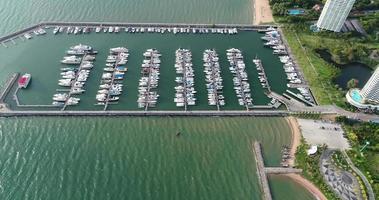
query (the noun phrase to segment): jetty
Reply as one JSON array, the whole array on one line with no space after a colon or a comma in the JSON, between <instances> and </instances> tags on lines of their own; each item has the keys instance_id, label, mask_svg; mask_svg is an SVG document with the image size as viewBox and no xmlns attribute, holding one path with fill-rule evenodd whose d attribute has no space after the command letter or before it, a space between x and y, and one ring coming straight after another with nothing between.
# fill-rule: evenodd
<instances>
[{"instance_id":1,"label":"jetty","mask_svg":"<svg viewBox=\"0 0 379 200\"><path fill-rule=\"evenodd\" d=\"M9 41L14 43L14 39L22 37L26 34L31 33L36 30L58 26L63 27L73 27L88 28L95 29L99 27L102 28L117 27L140 28L144 29L153 28L173 28L200 29L237 29L245 31L257 31L261 32L265 31L268 27L277 27L274 25L259 25L237 24L199 24L177 23L138 23L116 22L66 22L50 21L42 22L14 32L4 36L0 37L0 43L5 47L7 47L5 43Z\"/></svg>"},{"instance_id":2,"label":"jetty","mask_svg":"<svg viewBox=\"0 0 379 200\"><path fill-rule=\"evenodd\" d=\"M271 192L270 189L268 181L268 174L283 174L296 173L300 173L303 171L300 169L291 168L275 167L265 167L264 162L261 145L259 142L255 141L253 143L253 150L256 162L256 165L257 173L261 188L263 195L263 199L266 200L272 200Z\"/></svg>"},{"instance_id":3,"label":"jetty","mask_svg":"<svg viewBox=\"0 0 379 200\"><path fill-rule=\"evenodd\" d=\"M10 91L12 87L16 81L19 76L19 73L14 73L7 81L5 84L5 86L1 92L0 95L0 103L3 103L6 97Z\"/></svg>"}]
</instances>

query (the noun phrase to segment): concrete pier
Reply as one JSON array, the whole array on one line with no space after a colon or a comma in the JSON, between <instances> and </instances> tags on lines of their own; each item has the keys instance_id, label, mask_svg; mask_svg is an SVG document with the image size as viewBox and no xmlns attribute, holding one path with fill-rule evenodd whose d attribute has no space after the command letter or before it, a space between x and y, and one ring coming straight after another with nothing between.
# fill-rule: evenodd
<instances>
[{"instance_id":1,"label":"concrete pier","mask_svg":"<svg viewBox=\"0 0 379 200\"><path fill-rule=\"evenodd\" d=\"M112 27L116 26L121 27L136 27L140 28L142 27L146 28L150 27L157 28L161 27L164 28L175 28L173 27L180 28L235 28L246 31L258 31L267 29L269 27L277 27L274 25L260 25L238 24L198 24L176 23L137 23L115 22L42 22L40 23L15 32L9 34L0 38L0 44L5 42L10 41L14 38L21 36L26 33L28 33L40 28L50 27L57 26L70 27L68 26L75 27L87 27L91 28L100 27Z\"/></svg>"},{"instance_id":2,"label":"concrete pier","mask_svg":"<svg viewBox=\"0 0 379 200\"><path fill-rule=\"evenodd\" d=\"M59 111L61 110L53 111L46 111L26 110L22 111L8 110L9 111L0 112L0 117L10 117L33 116L178 116L176 117L185 116L203 117L205 116L210 117L210 116L214 117L223 116L229 117L248 116L281 116L281 117L290 115L288 111L261 110L243 111L115 111L84 111L86 110L78 111Z\"/></svg>"},{"instance_id":3,"label":"concrete pier","mask_svg":"<svg viewBox=\"0 0 379 200\"><path fill-rule=\"evenodd\" d=\"M0 103L4 102L4 100L10 91L12 87L16 81L19 76L19 73L14 73L9 79L6 83L5 86L0 94Z\"/></svg>"},{"instance_id":4,"label":"concrete pier","mask_svg":"<svg viewBox=\"0 0 379 200\"><path fill-rule=\"evenodd\" d=\"M300 169L291 168L273 167L265 167L264 162L261 146L259 142L255 141L254 141L253 145L253 149L255 157L258 177L261 187L263 194L263 199L268 200L272 200L272 198L270 188L268 183L268 179L267 175L270 174L283 174L296 173L300 173L303 171Z\"/></svg>"},{"instance_id":5,"label":"concrete pier","mask_svg":"<svg viewBox=\"0 0 379 200\"><path fill-rule=\"evenodd\" d=\"M265 172L263 158L261 150L261 146L259 142L255 141L253 144L253 148L256 162L257 172L258 177L263 194L263 199L266 200L272 200L271 192L270 189L268 181L267 175Z\"/></svg>"}]
</instances>

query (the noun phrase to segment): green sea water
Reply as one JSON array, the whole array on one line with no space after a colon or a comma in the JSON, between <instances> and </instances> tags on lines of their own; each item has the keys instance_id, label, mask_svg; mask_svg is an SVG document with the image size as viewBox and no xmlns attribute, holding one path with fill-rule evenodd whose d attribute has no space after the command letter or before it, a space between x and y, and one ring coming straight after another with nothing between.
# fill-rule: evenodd
<instances>
[{"instance_id":1,"label":"green sea water","mask_svg":"<svg viewBox=\"0 0 379 200\"><path fill-rule=\"evenodd\" d=\"M280 160L280 147L285 144L289 144L290 134L288 126L282 118L98 118L0 118L0 199L10 200L39 199L74 199L143 199L150 200L163 199L260 199L261 195L256 175L254 160L251 149L251 140L262 140L266 165L277 166ZM28 103L50 103L52 95L55 91L60 67L58 61L69 46L80 42L92 45L100 51L95 67L89 81L90 85L81 105L75 109L92 109L93 99L99 79L107 49L114 46L127 46L132 50L125 84L127 88L121 99L122 105L114 105L111 109L134 109L136 94L134 80L138 79L137 72L142 60L142 52L147 48L157 47L164 54L163 79L159 89L163 96L170 103L172 97L173 55L176 48L183 47L193 50L196 65L201 65L199 59L204 48L216 48L221 57L226 88L231 85L223 52L226 48L237 47L243 49L246 64L250 66L249 77L254 90L253 97L258 104L265 104L267 100L257 85L256 72L252 68L251 59L257 54L261 57L274 83L273 88L279 92L285 88L282 70L277 58L273 57L270 50L262 48L257 33L242 33L237 36L178 36L154 34L148 36L142 35L96 35L92 33L90 35L70 37L65 35L36 37L29 41L16 40L16 45L8 44L8 48L0 47L0 84L13 72L30 72L34 75L29 89L21 92L22 100ZM113 0L105 1L91 0L67 1L45 0L0 0L0 36L42 21L85 21L223 23L248 24L252 22L252 0ZM286 179L269 178L274 199L314 199L303 188ZM197 69L196 82L200 98L204 98L202 71ZM238 109L232 95L228 95L228 109ZM169 103L162 103L161 108L176 109ZM196 109L207 108L203 102ZM179 138L174 136L179 130L182 134Z\"/></svg>"},{"instance_id":2,"label":"green sea water","mask_svg":"<svg viewBox=\"0 0 379 200\"><path fill-rule=\"evenodd\" d=\"M193 55L193 61L195 73L195 85L197 102L197 106L191 106L188 110L209 110L216 109L216 107L208 106L205 76L202 58L205 49L214 48L219 54L222 73L226 106L221 109L227 110L246 109L239 105L233 86L233 76L229 69L229 63L226 56L226 49L232 48L238 48L242 50L251 87L254 104L259 105L266 105L271 101L264 93L268 91L262 88L258 78L258 72L252 60L257 56L262 59L272 90L278 93L283 93L286 89L286 77L278 57L272 54L272 50L263 46L261 39L262 34L251 31L241 31L238 35L187 34L175 35L171 33L162 34L158 33L129 34L124 32L116 34L102 33L92 33L84 35L69 35L65 34L53 35L49 29L49 35L37 36L30 40L24 41L17 39L15 45L9 44L8 48L0 47L0 70L2 70L1 79L5 80L7 76L15 72L30 73L33 77L29 87L20 91L19 96L21 104L51 104L53 94L57 93L56 89L63 89L57 84L60 77L60 68L66 66L59 63L69 47L79 43L89 44L99 52L94 63L95 67L91 71L90 77L85 86L86 91L84 95L80 95L81 101L79 105L68 109L79 110L88 110L103 109L103 107L95 106L95 99L109 49L113 47L124 46L130 49L129 63L127 63L128 71L123 82L125 86L123 93L120 97L119 104L109 106L109 110L137 110L138 82L141 76L140 71L143 58L143 52L150 48L157 48L162 54L158 88L159 100L155 109L164 110L183 110L183 108L177 108L174 102L176 81L175 83L175 51L179 48L189 48ZM13 109L22 109L16 107L11 94L7 101Z\"/></svg>"},{"instance_id":3,"label":"green sea water","mask_svg":"<svg viewBox=\"0 0 379 200\"><path fill-rule=\"evenodd\" d=\"M290 131L285 120L280 118L152 118L135 118L9 118L0 120L0 199L9 200L20 199L79 199L130 199L134 200L181 199L195 200L202 199L210 200L231 199L260 199L261 195L256 174L254 157L252 151L252 141L260 139L264 148L265 165L274 166L279 163L281 146L290 142ZM274 199L297 199L306 196L298 187L289 186L274 180ZM176 136L176 132L181 132L180 137ZM286 192L285 198L280 197Z\"/></svg>"}]
</instances>

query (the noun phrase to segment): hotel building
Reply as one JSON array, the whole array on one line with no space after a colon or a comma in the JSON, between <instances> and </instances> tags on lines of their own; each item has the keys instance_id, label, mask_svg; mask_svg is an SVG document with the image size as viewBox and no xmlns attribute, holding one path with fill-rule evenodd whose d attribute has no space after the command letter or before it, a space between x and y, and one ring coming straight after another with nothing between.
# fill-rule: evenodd
<instances>
[{"instance_id":1,"label":"hotel building","mask_svg":"<svg viewBox=\"0 0 379 200\"><path fill-rule=\"evenodd\" d=\"M324 30L328 30L336 32L340 32L341 29L352 8L354 3L355 3L355 0L327 0L327 1L324 7L316 25L318 29Z\"/></svg>"}]
</instances>

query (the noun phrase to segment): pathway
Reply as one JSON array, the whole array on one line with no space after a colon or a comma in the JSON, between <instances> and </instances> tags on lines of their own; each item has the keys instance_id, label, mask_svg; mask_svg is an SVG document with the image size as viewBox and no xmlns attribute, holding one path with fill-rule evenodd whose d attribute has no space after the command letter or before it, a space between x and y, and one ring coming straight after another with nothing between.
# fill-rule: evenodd
<instances>
[{"instance_id":1,"label":"pathway","mask_svg":"<svg viewBox=\"0 0 379 200\"><path fill-rule=\"evenodd\" d=\"M367 190L368 195L368 199L371 200L375 200L375 195L371 186L369 182L363 173L356 167L355 166L345 151L342 151L342 153L346 159L346 160L351 168L353 169L355 173L359 175L361 179L364 183Z\"/></svg>"}]
</instances>

